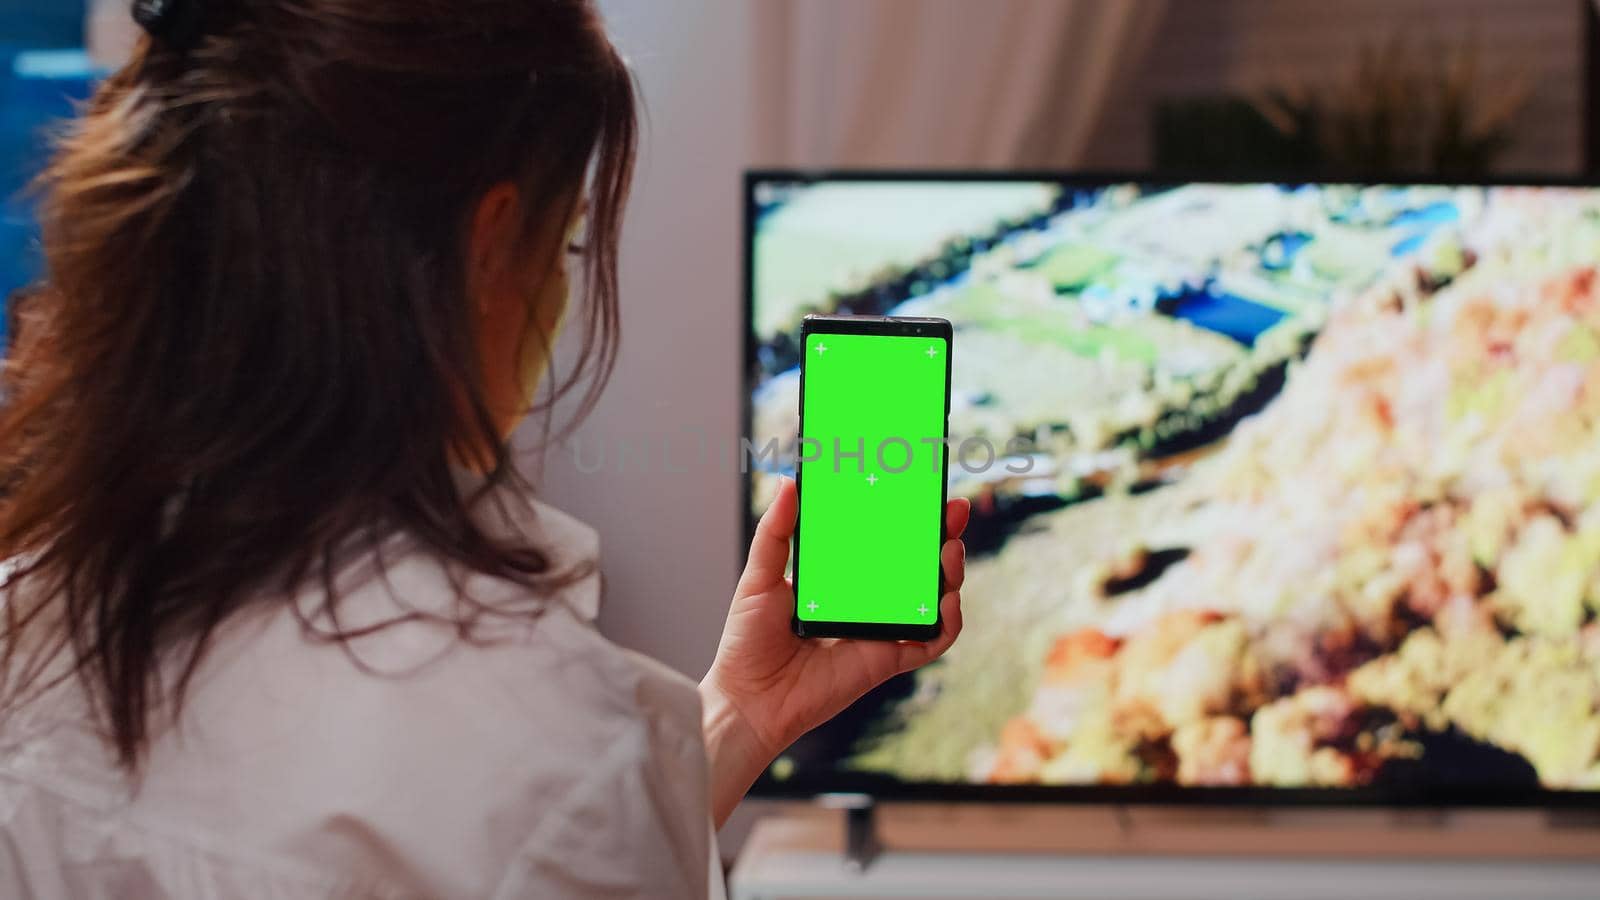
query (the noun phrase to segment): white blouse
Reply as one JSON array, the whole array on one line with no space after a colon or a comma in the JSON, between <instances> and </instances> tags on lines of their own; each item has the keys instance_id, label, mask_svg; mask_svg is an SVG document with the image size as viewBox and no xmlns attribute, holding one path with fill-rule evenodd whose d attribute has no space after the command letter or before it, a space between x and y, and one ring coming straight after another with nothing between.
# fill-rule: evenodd
<instances>
[{"instance_id":1,"label":"white blouse","mask_svg":"<svg viewBox=\"0 0 1600 900\"><path fill-rule=\"evenodd\" d=\"M142 778L131 781L116 767L74 681L0 719L0 898L60 898L704 898L721 887L708 808L708 777L697 690L688 678L606 641L593 629L600 579L594 574L541 598L505 581L456 573L467 597L486 604L538 612L537 617L487 617L469 642L450 627L417 619L342 645L315 637L295 609L316 628L329 628L319 587L260 605L226 623L198 671L178 722L158 719ZM340 569L340 623L346 630L412 612L450 612L458 596L446 567L397 536L383 545L384 570L361 558ZM593 563L598 541L588 527L544 505L504 498L505 491L479 503L486 522L534 536L563 566Z\"/></svg>"}]
</instances>

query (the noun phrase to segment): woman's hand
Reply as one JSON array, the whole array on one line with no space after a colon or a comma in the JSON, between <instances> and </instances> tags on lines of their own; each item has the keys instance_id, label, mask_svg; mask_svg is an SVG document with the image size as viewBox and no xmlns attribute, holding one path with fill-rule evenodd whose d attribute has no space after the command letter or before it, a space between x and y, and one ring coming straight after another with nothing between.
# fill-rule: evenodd
<instances>
[{"instance_id":1,"label":"woman's hand","mask_svg":"<svg viewBox=\"0 0 1600 900\"><path fill-rule=\"evenodd\" d=\"M971 508L965 499L952 500L945 509L947 538L940 555L945 592L939 601L942 629L938 637L927 643L798 638L790 629L796 599L785 573L797 511L796 483L785 478L775 499L758 525L746 567L738 584L715 660L701 685L708 750L711 756L713 809L719 827L763 768L796 738L837 714L872 688L896 674L913 669L939 657L956 639L962 627L960 589L964 579L965 551L961 539Z\"/></svg>"}]
</instances>

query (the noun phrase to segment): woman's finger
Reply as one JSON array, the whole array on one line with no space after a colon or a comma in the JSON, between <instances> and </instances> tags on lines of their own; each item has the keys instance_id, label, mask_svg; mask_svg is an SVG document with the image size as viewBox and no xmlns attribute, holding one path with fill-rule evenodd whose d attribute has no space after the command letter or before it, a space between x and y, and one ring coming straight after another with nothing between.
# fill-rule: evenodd
<instances>
[{"instance_id":1,"label":"woman's finger","mask_svg":"<svg viewBox=\"0 0 1600 900\"><path fill-rule=\"evenodd\" d=\"M963 626L960 591L949 591L940 600L941 632L935 639L924 643L904 643L899 645L899 655L897 663L899 671L908 671L926 664L942 656L958 638Z\"/></svg>"},{"instance_id":2,"label":"woman's finger","mask_svg":"<svg viewBox=\"0 0 1600 900\"><path fill-rule=\"evenodd\" d=\"M946 593L941 599L940 608L942 627L940 636L933 641L929 642L930 660L938 658L958 639L963 627L962 596L960 590L953 590Z\"/></svg>"},{"instance_id":3,"label":"woman's finger","mask_svg":"<svg viewBox=\"0 0 1600 900\"><path fill-rule=\"evenodd\" d=\"M964 585L965 546L961 540L950 540L945 543L941 550L941 570L943 574L945 591L958 590Z\"/></svg>"},{"instance_id":4,"label":"woman's finger","mask_svg":"<svg viewBox=\"0 0 1600 900\"><path fill-rule=\"evenodd\" d=\"M794 531L797 512L797 497L794 480L783 476L773 501L757 525L746 565L736 588L735 597L748 596L765 590L783 579L789 555L789 544Z\"/></svg>"},{"instance_id":5,"label":"woman's finger","mask_svg":"<svg viewBox=\"0 0 1600 900\"><path fill-rule=\"evenodd\" d=\"M970 519L971 504L967 498L957 498L947 501L945 512L945 540L955 540L961 537Z\"/></svg>"}]
</instances>

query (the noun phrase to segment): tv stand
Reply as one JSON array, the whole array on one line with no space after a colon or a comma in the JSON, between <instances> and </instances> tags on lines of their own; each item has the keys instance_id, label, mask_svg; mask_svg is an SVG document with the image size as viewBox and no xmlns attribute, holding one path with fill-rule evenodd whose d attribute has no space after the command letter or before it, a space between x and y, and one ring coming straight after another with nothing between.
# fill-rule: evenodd
<instances>
[{"instance_id":1,"label":"tv stand","mask_svg":"<svg viewBox=\"0 0 1600 900\"><path fill-rule=\"evenodd\" d=\"M1594 897L1600 874L1600 824L1570 815L1553 824L1541 810L1504 813L1440 811L1395 816L1393 811L1245 810L1110 808L1038 808L876 804L862 795L833 795L817 806L789 806L756 822L729 880L731 900L858 900L917 897L933 900L1087 900L1113 896L1152 900L1277 900L1290 895L1306 900L1432 900L1505 900L1576 900Z\"/></svg>"},{"instance_id":2,"label":"tv stand","mask_svg":"<svg viewBox=\"0 0 1600 900\"><path fill-rule=\"evenodd\" d=\"M843 851L843 865L849 871L859 873L865 871L880 854L883 848L877 832L876 805L872 796L863 794L828 794L819 798L819 804L826 808L843 810L845 815L845 827Z\"/></svg>"},{"instance_id":3,"label":"tv stand","mask_svg":"<svg viewBox=\"0 0 1600 900\"><path fill-rule=\"evenodd\" d=\"M1546 812L1547 828L1554 830L1579 830L1593 833L1600 832L1600 809L1570 808L1572 809L1553 809Z\"/></svg>"}]
</instances>

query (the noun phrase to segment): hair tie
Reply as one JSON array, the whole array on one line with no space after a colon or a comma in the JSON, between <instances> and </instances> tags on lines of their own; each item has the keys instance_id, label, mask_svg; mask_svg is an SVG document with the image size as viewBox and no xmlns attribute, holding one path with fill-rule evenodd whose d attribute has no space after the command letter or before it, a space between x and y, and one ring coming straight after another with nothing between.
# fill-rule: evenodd
<instances>
[{"instance_id":1,"label":"hair tie","mask_svg":"<svg viewBox=\"0 0 1600 900\"><path fill-rule=\"evenodd\" d=\"M186 50L193 46L200 36L201 0L134 0L132 11L133 19L154 39L179 50Z\"/></svg>"}]
</instances>

